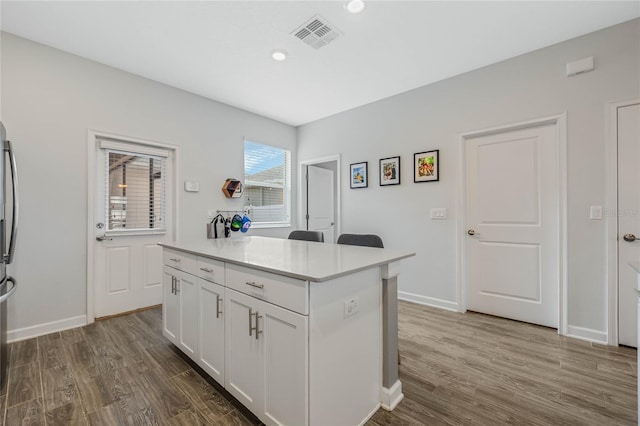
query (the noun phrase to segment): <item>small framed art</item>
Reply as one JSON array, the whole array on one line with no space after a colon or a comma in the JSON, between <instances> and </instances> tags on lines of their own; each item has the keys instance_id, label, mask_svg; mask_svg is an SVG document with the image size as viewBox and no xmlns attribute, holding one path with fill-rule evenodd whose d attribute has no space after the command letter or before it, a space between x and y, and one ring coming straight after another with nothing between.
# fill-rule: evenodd
<instances>
[{"instance_id":1,"label":"small framed art","mask_svg":"<svg viewBox=\"0 0 640 426\"><path fill-rule=\"evenodd\" d=\"M439 180L439 150L433 150L431 151L423 152L414 154L414 182L430 182Z\"/></svg>"},{"instance_id":2,"label":"small framed art","mask_svg":"<svg viewBox=\"0 0 640 426\"><path fill-rule=\"evenodd\" d=\"M395 185L400 185L400 156L379 159L379 168L380 186Z\"/></svg>"},{"instance_id":3,"label":"small framed art","mask_svg":"<svg viewBox=\"0 0 640 426\"><path fill-rule=\"evenodd\" d=\"M366 188L368 185L368 162L363 162L350 164L350 188L354 189L359 188Z\"/></svg>"}]
</instances>

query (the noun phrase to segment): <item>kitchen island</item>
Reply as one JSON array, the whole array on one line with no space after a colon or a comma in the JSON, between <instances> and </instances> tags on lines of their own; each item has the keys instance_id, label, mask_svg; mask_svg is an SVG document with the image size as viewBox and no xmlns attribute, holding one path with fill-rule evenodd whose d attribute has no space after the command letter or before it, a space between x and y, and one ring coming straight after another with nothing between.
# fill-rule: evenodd
<instances>
[{"instance_id":1,"label":"kitchen island","mask_svg":"<svg viewBox=\"0 0 640 426\"><path fill-rule=\"evenodd\" d=\"M163 334L266 424L297 425L362 425L380 406L391 410L403 397L397 374L397 331L396 280L400 260L415 255L411 252L260 237L247 237L193 242L163 243L164 269Z\"/></svg>"}]
</instances>

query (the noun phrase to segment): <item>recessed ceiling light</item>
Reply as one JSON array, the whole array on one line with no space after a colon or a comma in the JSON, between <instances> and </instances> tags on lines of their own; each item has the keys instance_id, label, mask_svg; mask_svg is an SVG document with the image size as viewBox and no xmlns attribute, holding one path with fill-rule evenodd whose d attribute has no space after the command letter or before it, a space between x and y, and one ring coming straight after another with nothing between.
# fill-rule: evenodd
<instances>
[{"instance_id":1,"label":"recessed ceiling light","mask_svg":"<svg viewBox=\"0 0 640 426\"><path fill-rule=\"evenodd\" d=\"M282 61L286 60L288 55L286 51L281 49L277 49L272 51L271 55L273 60L278 61Z\"/></svg>"},{"instance_id":2,"label":"recessed ceiling light","mask_svg":"<svg viewBox=\"0 0 640 426\"><path fill-rule=\"evenodd\" d=\"M355 14L362 12L365 6L364 1L362 0L352 0L347 3L346 8L348 12Z\"/></svg>"}]
</instances>

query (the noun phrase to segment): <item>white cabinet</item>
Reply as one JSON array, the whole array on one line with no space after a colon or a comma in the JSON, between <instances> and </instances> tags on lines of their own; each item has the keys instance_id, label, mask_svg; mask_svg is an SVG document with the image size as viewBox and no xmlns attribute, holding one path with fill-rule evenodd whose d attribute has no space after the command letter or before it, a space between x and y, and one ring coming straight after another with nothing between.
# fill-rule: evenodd
<instances>
[{"instance_id":1,"label":"white cabinet","mask_svg":"<svg viewBox=\"0 0 640 426\"><path fill-rule=\"evenodd\" d=\"M259 301L252 297L227 288L225 305L226 317L225 342L226 361L225 366L225 388L256 415L259 413L263 391L261 381L260 366L262 343L260 334L256 334L255 324L260 322L257 306Z\"/></svg>"},{"instance_id":2,"label":"white cabinet","mask_svg":"<svg viewBox=\"0 0 640 426\"><path fill-rule=\"evenodd\" d=\"M177 345L180 326L180 313L179 298L175 292L176 282L178 271L170 267L164 266L163 271L163 333L173 344Z\"/></svg>"},{"instance_id":3,"label":"white cabinet","mask_svg":"<svg viewBox=\"0 0 640 426\"><path fill-rule=\"evenodd\" d=\"M225 388L264 422L269 425L308 425L308 321L307 317L227 288L225 308L227 314L225 347L226 353L225 376Z\"/></svg>"},{"instance_id":4,"label":"white cabinet","mask_svg":"<svg viewBox=\"0 0 640 426\"><path fill-rule=\"evenodd\" d=\"M212 377L221 384L224 384L225 340L225 329L224 324L226 315L224 308L225 288L222 286L198 277L198 293L197 297L198 303L198 324L197 328L198 332L199 353L196 362Z\"/></svg>"},{"instance_id":5,"label":"white cabinet","mask_svg":"<svg viewBox=\"0 0 640 426\"><path fill-rule=\"evenodd\" d=\"M178 347L194 360L198 351L198 321L197 308L198 304L197 299L197 278L190 274L183 272L178 272L177 286L176 290L179 296L180 314L180 332L178 342Z\"/></svg>"},{"instance_id":6,"label":"white cabinet","mask_svg":"<svg viewBox=\"0 0 640 426\"><path fill-rule=\"evenodd\" d=\"M190 274L180 271L168 266L164 266L163 271L163 283L164 287L163 294L163 333L168 339L182 350L189 356L194 357L197 351L198 344L197 331L197 296L196 277Z\"/></svg>"}]
</instances>

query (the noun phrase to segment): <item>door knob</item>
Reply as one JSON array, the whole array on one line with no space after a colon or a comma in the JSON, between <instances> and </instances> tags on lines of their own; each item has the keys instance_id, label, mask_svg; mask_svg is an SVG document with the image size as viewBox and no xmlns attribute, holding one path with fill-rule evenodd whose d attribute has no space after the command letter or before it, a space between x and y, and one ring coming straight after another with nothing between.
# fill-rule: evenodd
<instances>
[{"instance_id":1,"label":"door knob","mask_svg":"<svg viewBox=\"0 0 640 426\"><path fill-rule=\"evenodd\" d=\"M632 234L628 233L630 234L625 234L623 237L624 240L628 242L632 242L636 241L637 237L633 234Z\"/></svg>"},{"instance_id":2,"label":"door knob","mask_svg":"<svg viewBox=\"0 0 640 426\"><path fill-rule=\"evenodd\" d=\"M473 236L476 234L475 230L471 229L470 229L467 231L468 235Z\"/></svg>"}]
</instances>

